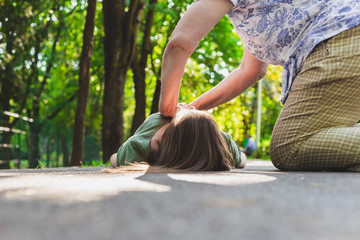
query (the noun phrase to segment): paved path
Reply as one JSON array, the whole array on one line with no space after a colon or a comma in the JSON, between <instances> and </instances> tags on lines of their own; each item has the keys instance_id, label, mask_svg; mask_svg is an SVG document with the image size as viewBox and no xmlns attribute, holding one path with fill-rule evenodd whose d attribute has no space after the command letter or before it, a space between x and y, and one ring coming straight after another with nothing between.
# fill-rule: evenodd
<instances>
[{"instance_id":1,"label":"paved path","mask_svg":"<svg viewBox=\"0 0 360 240\"><path fill-rule=\"evenodd\" d=\"M178 240L197 239L217 240L226 239L265 239L270 240L325 239L360 239L360 174L355 173L317 172L313 173L299 172L279 172L268 161L251 161L244 170L239 169L228 172L184 173L132 173L116 174L104 173L102 168L65 168L41 170L0 170L0 240L22 239L26 240L45 239L57 240L70 239L131 239Z\"/></svg>"}]
</instances>

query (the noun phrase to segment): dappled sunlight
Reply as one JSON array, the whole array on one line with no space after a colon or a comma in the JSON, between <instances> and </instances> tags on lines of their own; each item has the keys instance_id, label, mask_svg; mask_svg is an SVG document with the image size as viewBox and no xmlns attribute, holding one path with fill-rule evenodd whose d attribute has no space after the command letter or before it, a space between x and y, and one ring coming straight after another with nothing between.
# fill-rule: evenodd
<instances>
[{"instance_id":1,"label":"dappled sunlight","mask_svg":"<svg viewBox=\"0 0 360 240\"><path fill-rule=\"evenodd\" d=\"M211 173L197 173L191 174L177 173L179 174L173 173L168 175L171 179L195 183L211 184L223 186L234 186L252 184L268 182L274 181L277 179L276 177L259 174L250 174L246 173L242 174L234 174L225 172L227 173L219 173L215 174Z\"/></svg>"},{"instance_id":2,"label":"dappled sunlight","mask_svg":"<svg viewBox=\"0 0 360 240\"><path fill-rule=\"evenodd\" d=\"M99 176L91 176L91 178L84 176L70 175L55 175L57 176L38 175L35 177L31 175L26 175L3 179L1 181L0 188L0 192L3 197L7 199L21 200L44 199L52 200L56 202L61 202L65 203L72 202L80 202L97 201L109 197L117 195L122 192L131 191L156 192L167 192L171 190L170 186L134 179L144 174L134 174L114 177L109 175L109 177Z\"/></svg>"},{"instance_id":3,"label":"dappled sunlight","mask_svg":"<svg viewBox=\"0 0 360 240\"><path fill-rule=\"evenodd\" d=\"M155 167L139 163L121 167L116 169L106 168L77 168L42 170L20 170L19 172L9 171L2 171L0 175L0 198L4 200L16 200L20 201L37 200L46 200L58 204L98 201L115 197L126 192L142 192L163 193L175 191L174 186L177 186L176 182L180 184L202 184L218 186L243 186L253 184L272 182L277 180L277 173L287 174L275 169L270 162L258 161L252 161L247 164L248 169L232 169L231 171L215 172L189 172ZM233 202L228 202L224 200L215 199L210 201L208 205L218 205L233 206ZM247 201L240 204L249 204Z\"/></svg>"}]
</instances>

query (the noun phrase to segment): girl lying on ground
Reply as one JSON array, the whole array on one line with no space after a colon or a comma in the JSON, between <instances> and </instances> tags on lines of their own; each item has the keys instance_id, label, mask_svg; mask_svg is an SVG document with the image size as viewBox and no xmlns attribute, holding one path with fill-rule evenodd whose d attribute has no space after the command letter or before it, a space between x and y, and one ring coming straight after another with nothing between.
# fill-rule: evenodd
<instances>
[{"instance_id":1,"label":"girl lying on ground","mask_svg":"<svg viewBox=\"0 0 360 240\"><path fill-rule=\"evenodd\" d=\"M224 171L233 168L241 168L245 167L246 161L246 157L237 145L231 138L229 134L220 131L212 115L206 112L182 107L177 113L173 119L164 117L160 113L156 113L149 116L137 130L134 135L121 145L117 153L113 154L110 160L112 166L115 168L119 166L127 165L132 162L145 162L152 166L156 166L169 169L195 171Z\"/></svg>"}]
</instances>

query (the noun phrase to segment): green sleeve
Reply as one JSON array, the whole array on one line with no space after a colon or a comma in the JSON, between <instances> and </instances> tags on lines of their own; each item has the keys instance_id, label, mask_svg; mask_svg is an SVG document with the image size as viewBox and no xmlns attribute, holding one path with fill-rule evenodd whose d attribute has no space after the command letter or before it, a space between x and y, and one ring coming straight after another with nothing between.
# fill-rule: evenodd
<instances>
[{"instance_id":1,"label":"green sleeve","mask_svg":"<svg viewBox=\"0 0 360 240\"><path fill-rule=\"evenodd\" d=\"M139 162L144 161L145 157L150 153L150 141L155 132L165 125L171 121L171 118L167 118L163 117L160 113L156 113L149 116L131 137L121 145L117 153L117 166L125 165L131 162Z\"/></svg>"},{"instance_id":2,"label":"green sleeve","mask_svg":"<svg viewBox=\"0 0 360 240\"><path fill-rule=\"evenodd\" d=\"M226 139L229 146L229 149L232 154L235 161L235 167L238 168L240 166L241 162L241 150L237 144L232 140L230 135L227 133L221 131L222 134L225 138Z\"/></svg>"}]
</instances>

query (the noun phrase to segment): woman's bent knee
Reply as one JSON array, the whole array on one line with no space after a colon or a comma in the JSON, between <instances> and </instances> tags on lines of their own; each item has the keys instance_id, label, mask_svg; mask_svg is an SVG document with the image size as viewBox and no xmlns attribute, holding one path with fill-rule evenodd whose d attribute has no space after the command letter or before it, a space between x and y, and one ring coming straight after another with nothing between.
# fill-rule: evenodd
<instances>
[{"instance_id":1,"label":"woman's bent knee","mask_svg":"<svg viewBox=\"0 0 360 240\"><path fill-rule=\"evenodd\" d=\"M274 166L280 170L285 170L287 169L283 169L282 163L285 161L286 161L286 151L287 151L284 146L283 148L280 143L278 141L274 140L276 137L276 135L274 139L274 136L271 141L270 146L269 152L270 158Z\"/></svg>"},{"instance_id":2,"label":"woman's bent knee","mask_svg":"<svg viewBox=\"0 0 360 240\"><path fill-rule=\"evenodd\" d=\"M296 162L295 160L296 154L299 148L300 143L296 142L289 142L281 141L282 138L276 135L276 133L274 133L270 145L270 150L269 152L271 160L274 166L280 170L287 171L297 170L296 169Z\"/></svg>"}]
</instances>

